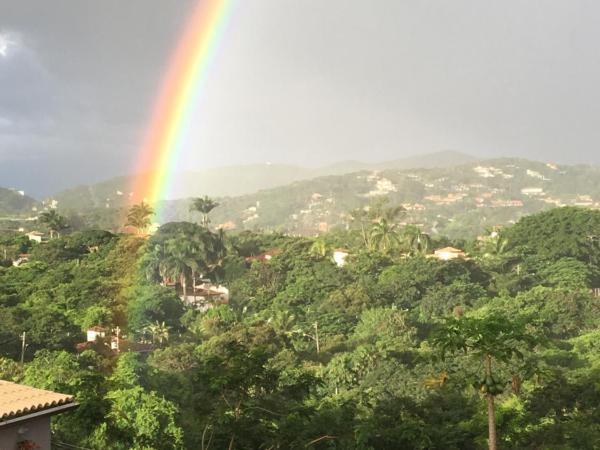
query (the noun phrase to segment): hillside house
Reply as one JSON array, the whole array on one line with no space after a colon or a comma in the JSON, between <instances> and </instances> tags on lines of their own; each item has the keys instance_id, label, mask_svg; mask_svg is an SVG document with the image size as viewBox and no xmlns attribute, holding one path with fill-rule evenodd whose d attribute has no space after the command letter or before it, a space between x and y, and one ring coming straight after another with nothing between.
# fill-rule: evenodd
<instances>
[{"instance_id":1,"label":"hillside house","mask_svg":"<svg viewBox=\"0 0 600 450\"><path fill-rule=\"evenodd\" d=\"M12 265L15 267L18 267L25 263L29 262L30 254L26 253L23 253L18 255L17 259L16 259L12 261Z\"/></svg>"},{"instance_id":2,"label":"hillside house","mask_svg":"<svg viewBox=\"0 0 600 450\"><path fill-rule=\"evenodd\" d=\"M122 335L119 326L112 330L102 327L95 326L87 329L87 341L76 344L76 351L79 353L88 350L93 350L105 356L109 356L112 353L133 352L144 353L154 351L154 347L151 343L145 342L138 342L128 339L126 336Z\"/></svg>"},{"instance_id":3,"label":"hillside house","mask_svg":"<svg viewBox=\"0 0 600 450\"><path fill-rule=\"evenodd\" d=\"M227 287L220 285L216 285L209 282L204 282L199 285L195 285L193 291L193 295L187 295L187 297L182 299L186 305L194 307L200 310L205 311L217 304L229 304L229 290Z\"/></svg>"},{"instance_id":4,"label":"hillside house","mask_svg":"<svg viewBox=\"0 0 600 450\"><path fill-rule=\"evenodd\" d=\"M545 194L542 188L534 187L527 187L529 188L525 188L521 189L521 193L528 196L541 196L545 195Z\"/></svg>"},{"instance_id":5,"label":"hillside house","mask_svg":"<svg viewBox=\"0 0 600 450\"><path fill-rule=\"evenodd\" d=\"M412 204L408 203L405 203L401 205L408 211L424 211L427 209L425 205L417 203Z\"/></svg>"},{"instance_id":6,"label":"hillside house","mask_svg":"<svg viewBox=\"0 0 600 450\"><path fill-rule=\"evenodd\" d=\"M371 197L387 195L392 192L397 192L397 187L393 184L391 180L384 178L380 178L376 175L373 175L366 178L370 181L376 180L376 184L374 189L363 195L365 197Z\"/></svg>"},{"instance_id":7,"label":"hillside house","mask_svg":"<svg viewBox=\"0 0 600 450\"><path fill-rule=\"evenodd\" d=\"M552 197L546 197L542 200L546 203L555 205L559 207L565 206L564 202L561 199Z\"/></svg>"},{"instance_id":8,"label":"hillside house","mask_svg":"<svg viewBox=\"0 0 600 450\"><path fill-rule=\"evenodd\" d=\"M30 241L34 241L38 243L40 243L46 240L44 233L43 233L36 231L32 231L26 234L26 235Z\"/></svg>"},{"instance_id":9,"label":"hillside house","mask_svg":"<svg viewBox=\"0 0 600 450\"><path fill-rule=\"evenodd\" d=\"M440 249L435 250L433 256L437 259L442 261L446 261L456 259L465 259L466 255L463 250L451 247L445 247Z\"/></svg>"},{"instance_id":10,"label":"hillside house","mask_svg":"<svg viewBox=\"0 0 600 450\"><path fill-rule=\"evenodd\" d=\"M468 194L460 193L450 193L444 196L440 195L435 195L425 196L424 199L432 202L438 205L447 205L455 203L462 200Z\"/></svg>"},{"instance_id":11,"label":"hillside house","mask_svg":"<svg viewBox=\"0 0 600 450\"><path fill-rule=\"evenodd\" d=\"M333 259L335 263L338 267L342 267L347 263L346 258L350 255L348 251L342 248L338 248L334 250L333 255Z\"/></svg>"},{"instance_id":12,"label":"hillside house","mask_svg":"<svg viewBox=\"0 0 600 450\"><path fill-rule=\"evenodd\" d=\"M491 206L494 207L523 207L524 205L522 201L520 200L511 200L500 199L496 200L492 200L491 202Z\"/></svg>"},{"instance_id":13,"label":"hillside house","mask_svg":"<svg viewBox=\"0 0 600 450\"><path fill-rule=\"evenodd\" d=\"M268 251L255 256L245 257L246 261L249 262L257 261L266 262L270 260L275 256L279 255L281 253L281 249L277 248L275 248Z\"/></svg>"},{"instance_id":14,"label":"hillside house","mask_svg":"<svg viewBox=\"0 0 600 450\"><path fill-rule=\"evenodd\" d=\"M594 205L594 202L593 198L589 195L578 195L573 204L576 206L585 207L590 207Z\"/></svg>"},{"instance_id":15,"label":"hillside house","mask_svg":"<svg viewBox=\"0 0 600 450\"><path fill-rule=\"evenodd\" d=\"M491 166L486 167L482 166L477 166L473 168L473 171L477 173L480 177L485 178L495 178L493 177L504 175L504 173L502 169Z\"/></svg>"},{"instance_id":16,"label":"hillside house","mask_svg":"<svg viewBox=\"0 0 600 450\"><path fill-rule=\"evenodd\" d=\"M34 448L40 450L51 450L51 442L50 419L52 415L66 412L78 406L73 396L35 388L6 381L0 381L0 450L16 450L20 448Z\"/></svg>"},{"instance_id":17,"label":"hillside house","mask_svg":"<svg viewBox=\"0 0 600 450\"><path fill-rule=\"evenodd\" d=\"M87 342L94 342L99 338L104 338L106 337L107 329L103 327L98 326L94 326L87 329Z\"/></svg>"},{"instance_id":18,"label":"hillside house","mask_svg":"<svg viewBox=\"0 0 600 450\"><path fill-rule=\"evenodd\" d=\"M228 221L217 225L216 228L218 229L222 229L226 231L233 230L236 228L236 224L232 221Z\"/></svg>"}]
</instances>

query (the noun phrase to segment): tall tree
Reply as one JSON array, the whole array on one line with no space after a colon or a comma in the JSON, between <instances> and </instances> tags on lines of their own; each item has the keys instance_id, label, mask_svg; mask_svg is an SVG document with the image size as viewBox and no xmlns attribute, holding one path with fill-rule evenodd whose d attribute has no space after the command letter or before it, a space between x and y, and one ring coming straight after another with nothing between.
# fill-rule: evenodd
<instances>
[{"instance_id":1,"label":"tall tree","mask_svg":"<svg viewBox=\"0 0 600 450\"><path fill-rule=\"evenodd\" d=\"M60 237L60 232L68 227L65 217L60 215L56 210L53 209L40 214L39 219L38 217L39 222L47 226L50 232L51 239L56 234L57 237Z\"/></svg>"},{"instance_id":2,"label":"tall tree","mask_svg":"<svg viewBox=\"0 0 600 450\"><path fill-rule=\"evenodd\" d=\"M497 435L495 409L494 401L496 396L501 394L509 380L503 382L494 378L494 364L510 364L513 359L522 360L524 356L523 351L526 347L532 348L537 342L534 336L527 332L525 322L508 318L497 314L481 318L463 317L448 319L445 323L433 336L433 344L442 351L442 355L463 352L484 366L481 380L477 386L486 397L487 403L488 425L488 444L489 450L497 450Z\"/></svg>"},{"instance_id":3,"label":"tall tree","mask_svg":"<svg viewBox=\"0 0 600 450\"><path fill-rule=\"evenodd\" d=\"M149 250L145 252L142 262L142 266L145 268L146 276L148 280L156 281L157 276L162 286L167 284L167 277L165 263L167 257L164 243L158 243L153 245L149 246Z\"/></svg>"},{"instance_id":4,"label":"tall tree","mask_svg":"<svg viewBox=\"0 0 600 450\"><path fill-rule=\"evenodd\" d=\"M169 328L164 321L160 322L155 320L155 323L151 324L146 327L146 331L151 335L153 344L157 342L161 345L169 339Z\"/></svg>"},{"instance_id":5,"label":"tall tree","mask_svg":"<svg viewBox=\"0 0 600 450\"><path fill-rule=\"evenodd\" d=\"M155 213L152 207L143 201L141 203L133 205L128 212L126 225L131 226L137 229L140 234L147 230L151 223L151 216Z\"/></svg>"},{"instance_id":6,"label":"tall tree","mask_svg":"<svg viewBox=\"0 0 600 450\"><path fill-rule=\"evenodd\" d=\"M406 211L405 208L400 205L394 205L390 206L390 198L385 196L371 202L368 208L368 214L371 221L380 221L384 219L389 222L395 223Z\"/></svg>"},{"instance_id":7,"label":"tall tree","mask_svg":"<svg viewBox=\"0 0 600 450\"><path fill-rule=\"evenodd\" d=\"M187 300L187 281L192 269L190 262L194 257L195 250L190 240L184 239L173 238L168 240L165 244L166 257L163 263L166 275L175 279L179 279L182 289L184 300Z\"/></svg>"},{"instance_id":8,"label":"tall tree","mask_svg":"<svg viewBox=\"0 0 600 450\"><path fill-rule=\"evenodd\" d=\"M356 208L350 212L350 217L353 223L356 223L360 225L361 233L361 237L366 248L370 247L370 241L368 231L366 226L370 219L368 210L364 208Z\"/></svg>"},{"instance_id":9,"label":"tall tree","mask_svg":"<svg viewBox=\"0 0 600 450\"><path fill-rule=\"evenodd\" d=\"M190 207L190 211L194 211L199 212L202 216L201 225L207 228L210 223L209 213L220 204L206 196L203 196L205 197L196 198L192 200Z\"/></svg>"},{"instance_id":10,"label":"tall tree","mask_svg":"<svg viewBox=\"0 0 600 450\"><path fill-rule=\"evenodd\" d=\"M431 246L431 240L430 236L422 231L419 227L415 226L408 226L403 230L403 235L408 249L410 254L415 255L422 255L427 254Z\"/></svg>"},{"instance_id":11,"label":"tall tree","mask_svg":"<svg viewBox=\"0 0 600 450\"><path fill-rule=\"evenodd\" d=\"M316 239L311 246L309 250L311 254L317 257L324 258L332 254L332 249L330 245L323 239Z\"/></svg>"},{"instance_id":12,"label":"tall tree","mask_svg":"<svg viewBox=\"0 0 600 450\"><path fill-rule=\"evenodd\" d=\"M222 276L223 262L228 253L225 231L223 228L219 228L216 233L212 233L209 231L201 237L201 242L202 240L205 256L204 264L208 271L218 279Z\"/></svg>"},{"instance_id":13,"label":"tall tree","mask_svg":"<svg viewBox=\"0 0 600 450\"><path fill-rule=\"evenodd\" d=\"M383 217L379 222L373 225L370 232L370 241L373 247L385 253L389 252L395 248L397 248L400 242L400 238L398 232L398 225L391 223Z\"/></svg>"}]
</instances>

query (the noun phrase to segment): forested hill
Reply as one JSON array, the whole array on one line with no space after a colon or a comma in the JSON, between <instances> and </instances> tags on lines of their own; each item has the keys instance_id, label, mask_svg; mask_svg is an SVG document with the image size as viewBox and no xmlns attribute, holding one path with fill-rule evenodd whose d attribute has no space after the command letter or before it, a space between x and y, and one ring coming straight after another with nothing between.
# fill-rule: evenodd
<instances>
[{"instance_id":1,"label":"forested hill","mask_svg":"<svg viewBox=\"0 0 600 450\"><path fill-rule=\"evenodd\" d=\"M0 218L16 216L31 215L32 209L38 206L38 202L34 199L21 193L21 192L10 189L2 188L0 186Z\"/></svg>"},{"instance_id":2,"label":"forested hill","mask_svg":"<svg viewBox=\"0 0 600 450\"><path fill-rule=\"evenodd\" d=\"M475 236L488 227L513 223L523 216L558 206L572 205L596 208L600 206L600 168L593 166L561 166L524 160L504 158L477 162L454 167L424 169L367 171L295 182L275 189L263 190L251 195L220 199L221 206L213 211L213 224L220 224L237 229L274 229L296 234L310 235L348 224L353 218L347 213L356 208L363 207L384 197L388 198L391 204L402 204L407 211L402 221L420 226L432 234L444 234L453 237ZM187 201L168 202L168 220L191 219Z\"/></svg>"},{"instance_id":3,"label":"forested hill","mask_svg":"<svg viewBox=\"0 0 600 450\"><path fill-rule=\"evenodd\" d=\"M13 233L0 234L0 379L73 395L80 407L52 418L53 448L126 450L133 449L179 450L186 449L395 450L399 449L464 450L485 449L492 431L501 450L589 450L598 449L600 388L600 210L565 207L530 216L485 239L461 243L391 226L387 221L393 211L383 209L375 221L352 230L327 232L315 239L266 233L214 232L198 224L183 222L166 224L150 237L90 230L72 232L38 243ZM190 289L206 279L229 289L226 299ZM432 251L450 245L466 250L466 256L444 261ZM340 246L347 251L343 264L334 258Z\"/></svg>"},{"instance_id":4,"label":"forested hill","mask_svg":"<svg viewBox=\"0 0 600 450\"><path fill-rule=\"evenodd\" d=\"M380 170L384 168L407 169L417 167L449 167L475 160L472 156L452 151L445 151L395 160L377 164L372 164L355 161L345 161L319 168L310 168L291 165L269 164L240 165L208 169L196 172L183 172L174 179L170 195L173 199L204 195L215 197L247 195L260 190L283 186L295 181L311 179L320 176L345 174L362 170ZM129 197L133 179L128 176L114 178L97 184L79 186L54 194L51 199L57 200L60 206L72 210L83 210L93 208L118 207L129 204L135 196Z\"/></svg>"}]
</instances>

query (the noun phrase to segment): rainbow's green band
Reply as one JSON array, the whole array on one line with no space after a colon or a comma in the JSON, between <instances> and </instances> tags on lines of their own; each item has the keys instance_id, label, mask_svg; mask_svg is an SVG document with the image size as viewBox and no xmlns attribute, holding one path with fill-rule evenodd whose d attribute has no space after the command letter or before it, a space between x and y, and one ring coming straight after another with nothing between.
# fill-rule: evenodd
<instances>
[{"instance_id":1,"label":"rainbow's green band","mask_svg":"<svg viewBox=\"0 0 600 450\"><path fill-rule=\"evenodd\" d=\"M198 4L189 20L163 82L161 92L155 107L148 134L142 149L139 164L140 173L132 189L134 198L148 202L155 208L155 221L162 222L162 212L159 201L168 196L173 180L183 145L193 114L204 88L210 67L229 18L233 9L234 0L199 0Z\"/></svg>"}]
</instances>

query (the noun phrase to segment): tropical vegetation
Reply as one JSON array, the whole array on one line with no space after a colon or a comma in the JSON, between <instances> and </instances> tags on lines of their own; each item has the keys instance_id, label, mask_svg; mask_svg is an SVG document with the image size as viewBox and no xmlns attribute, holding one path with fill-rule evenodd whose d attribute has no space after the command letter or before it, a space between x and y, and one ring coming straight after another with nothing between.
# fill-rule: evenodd
<instances>
[{"instance_id":1,"label":"tropical vegetation","mask_svg":"<svg viewBox=\"0 0 600 450\"><path fill-rule=\"evenodd\" d=\"M0 234L0 378L76 395L80 408L53 418L53 438L71 448L106 449L482 449L595 449L600 441L600 357L600 246L596 237L600 228L600 211L580 208L560 208L525 217L512 226L491 229L479 239L450 239L427 233L417 226L403 225L405 211L389 200L350 212L355 219L347 226L310 238L271 232L228 232L210 227L210 221L165 223L153 234L117 234L101 230L68 228L48 242L34 243L17 232ZM230 302L194 302L198 284L226 285ZM105 327L108 338L118 332L124 347L117 353L103 339L86 343L85 332L91 326ZM468 256L447 261L437 259L432 251L448 245L462 249ZM337 248L349 254L342 267L332 258ZM25 253L29 261L15 266L11 261ZM21 356L23 331L26 335L25 351Z\"/></svg>"}]
</instances>

